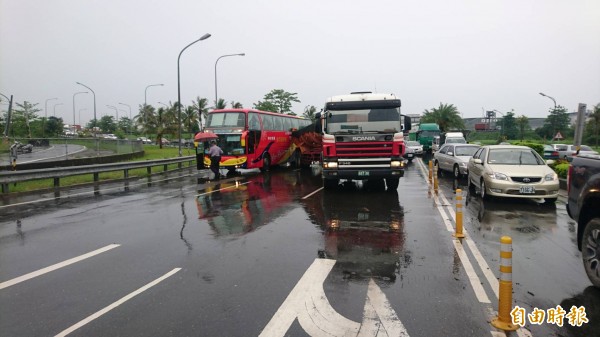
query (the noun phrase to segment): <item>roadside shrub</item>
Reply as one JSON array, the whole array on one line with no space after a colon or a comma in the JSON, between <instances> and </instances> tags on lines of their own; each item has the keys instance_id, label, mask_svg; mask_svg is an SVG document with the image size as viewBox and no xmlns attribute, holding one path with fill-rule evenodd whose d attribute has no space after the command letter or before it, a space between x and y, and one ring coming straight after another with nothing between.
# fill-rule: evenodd
<instances>
[{"instance_id":1,"label":"roadside shrub","mask_svg":"<svg viewBox=\"0 0 600 337\"><path fill-rule=\"evenodd\" d=\"M518 141L514 141L510 143L513 145L517 145L526 146L531 148L537 152L543 159L543 148L544 144L531 142L523 141L525 142Z\"/></svg>"},{"instance_id":2,"label":"roadside shrub","mask_svg":"<svg viewBox=\"0 0 600 337\"><path fill-rule=\"evenodd\" d=\"M555 164L553 168L559 177L559 178L566 179L569 167L570 164L567 162L561 162L563 163Z\"/></svg>"}]
</instances>

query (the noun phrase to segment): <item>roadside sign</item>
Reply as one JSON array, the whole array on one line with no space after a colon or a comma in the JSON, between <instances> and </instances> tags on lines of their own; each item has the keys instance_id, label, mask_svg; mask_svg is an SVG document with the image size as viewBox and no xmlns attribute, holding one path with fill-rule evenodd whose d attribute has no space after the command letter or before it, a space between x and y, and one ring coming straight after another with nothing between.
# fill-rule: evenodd
<instances>
[{"instance_id":1,"label":"roadside sign","mask_svg":"<svg viewBox=\"0 0 600 337\"><path fill-rule=\"evenodd\" d=\"M561 135L560 131L559 133L558 131L554 137L554 139L561 139L565 138Z\"/></svg>"}]
</instances>

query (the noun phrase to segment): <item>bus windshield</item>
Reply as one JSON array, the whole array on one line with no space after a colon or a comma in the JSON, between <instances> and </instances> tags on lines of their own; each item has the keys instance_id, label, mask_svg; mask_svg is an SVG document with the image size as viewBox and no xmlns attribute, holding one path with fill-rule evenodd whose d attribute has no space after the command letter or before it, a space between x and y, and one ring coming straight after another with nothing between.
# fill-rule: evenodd
<instances>
[{"instance_id":1,"label":"bus windshield","mask_svg":"<svg viewBox=\"0 0 600 337\"><path fill-rule=\"evenodd\" d=\"M375 108L371 109L351 110L330 110L327 114L327 132L331 134L358 133L374 132L379 133L399 132L401 130L400 117L400 113L398 108Z\"/></svg>"},{"instance_id":2,"label":"bus windshield","mask_svg":"<svg viewBox=\"0 0 600 337\"><path fill-rule=\"evenodd\" d=\"M206 127L210 128L225 127L236 127L245 128L246 114L242 112L223 112L221 113L212 113L208 115Z\"/></svg>"},{"instance_id":3,"label":"bus windshield","mask_svg":"<svg viewBox=\"0 0 600 337\"><path fill-rule=\"evenodd\" d=\"M218 135L219 139L217 141L217 145L221 148L223 152L223 156L237 156L246 154L245 148L241 144L241 133L236 133L234 134L222 134ZM209 148L208 145L205 149L205 154L208 154Z\"/></svg>"}]
</instances>

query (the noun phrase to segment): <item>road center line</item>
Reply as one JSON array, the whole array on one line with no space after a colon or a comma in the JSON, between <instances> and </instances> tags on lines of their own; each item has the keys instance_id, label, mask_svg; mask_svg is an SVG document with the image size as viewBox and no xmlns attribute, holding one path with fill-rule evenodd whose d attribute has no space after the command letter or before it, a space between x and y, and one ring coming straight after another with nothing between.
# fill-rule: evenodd
<instances>
[{"instance_id":1,"label":"road center line","mask_svg":"<svg viewBox=\"0 0 600 337\"><path fill-rule=\"evenodd\" d=\"M56 335L55 337L60 337L65 336L85 325L98 318L106 313L145 291L161 282L176 273L182 269L180 268L176 268L159 278L149 283L108 306L93 314L89 316L72 326Z\"/></svg>"},{"instance_id":2,"label":"road center line","mask_svg":"<svg viewBox=\"0 0 600 337\"><path fill-rule=\"evenodd\" d=\"M4 282L0 283L0 290L8 287L28 280L72 264L86 259L107 251L116 248L120 246L119 244L112 244L96 250L62 262L47 267L27 274Z\"/></svg>"},{"instance_id":3,"label":"road center line","mask_svg":"<svg viewBox=\"0 0 600 337\"><path fill-rule=\"evenodd\" d=\"M300 199L304 200L310 197L323 189L323 187L320 188L305 196Z\"/></svg>"}]
</instances>

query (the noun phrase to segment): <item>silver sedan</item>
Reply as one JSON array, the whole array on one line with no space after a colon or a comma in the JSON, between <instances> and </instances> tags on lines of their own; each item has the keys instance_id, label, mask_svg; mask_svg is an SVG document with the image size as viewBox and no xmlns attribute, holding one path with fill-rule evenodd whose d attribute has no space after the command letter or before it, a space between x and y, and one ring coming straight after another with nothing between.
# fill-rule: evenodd
<instances>
[{"instance_id":1,"label":"silver sedan","mask_svg":"<svg viewBox=\"0 0 600 337\"><path fill-rule=\"evenodd\" d=\"M452 172L455 178L459 178L463 175L467 175L467 165L469 160L480 147L479 145L461 144L445 144L440 149L440 150L434 153L434 165L436 165L438 170L442 170Z\"/></svg>"}]
</instances>

